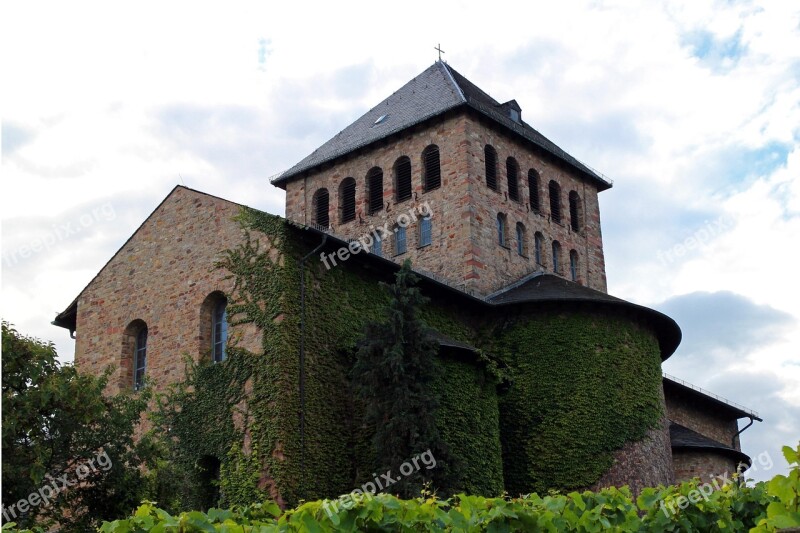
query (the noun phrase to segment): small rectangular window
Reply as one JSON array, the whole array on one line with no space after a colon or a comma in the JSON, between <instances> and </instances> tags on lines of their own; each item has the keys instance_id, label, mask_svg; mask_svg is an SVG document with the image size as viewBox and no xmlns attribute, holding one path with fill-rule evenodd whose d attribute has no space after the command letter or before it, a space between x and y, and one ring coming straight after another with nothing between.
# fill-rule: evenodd
<instances>
[{"instance_id":1,"label":"small rectangular window","mask_svg":"<svg viewBox=\"0 0 800 533\"><path fill-rule=\"evenodd\" d=\"M421 219L420 224L420 239L419 246L422 247L432 244L432 221L430 217L426 217Z\"/></svg>"},{"instance_id":2,"label":"small rectangular window","mask_svg":"<svg viewBox=\"0 0 800 533\"><path fill-rule=\"evenodd\" d=\"M400 255L406 252L407 250L406 231L406 227L397 227L395 231L396 251L396 255Z\"/></svg>"},{"instance_id":3,"label":"small rectangular window","mask_svg":"<svg viewBox=\"0 0 800 533\"><path fill-rule=\"evenodd\" d=\"M380 235L376 232L373 236L374 236L373 244L371 248L371 252L375 255L379 257L383 257L382 248L382 240Z\"/></svg>"}]
</instances>

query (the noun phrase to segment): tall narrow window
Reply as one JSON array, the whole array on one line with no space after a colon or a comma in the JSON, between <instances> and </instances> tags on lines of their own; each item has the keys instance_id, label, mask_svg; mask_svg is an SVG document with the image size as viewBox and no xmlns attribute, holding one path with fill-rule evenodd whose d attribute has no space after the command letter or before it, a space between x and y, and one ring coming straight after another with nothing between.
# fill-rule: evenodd
<instances>
[{"instance_id":1,"label":"tall narrow window","mask_svg":"<svg viewBox=\"0 0 800 533\"><path fill-rule=\"evenodd\" d=\"M372 214L383 209L383 171L378 167L373 167L368 173L367 178L368 200L369 214Z\"/></svg>"},{"instance_id":2,"label":"tall narrow window","mask_svg":"<svg viewBox=\"0 0 800 533\"><path fill-rule=\"evenodd\" d=\"M525 240L526 234L524 225L519 222L516 225L517 252L521 256L525 256L527 251L526 249Z\"/></svg>"},{"instance_id":3,"label":"tall narrow window","mask_svg":"<svg viewBox=\"0 0 800 533\"><path fill-rule=\"evenodd\" d=\"M570 275L572 281L578 281L578 255L576 250L571 250L569 255L570 257Z\"/></svg>"},{"instance_id":4,"label":"tall narrow window","mask_svg":"<svg viewBox=\"0 0 800 533\"><path fill-rule=\"evenodd\" d=\"M323 228L327 228L330 226L329 215L329 194L327 189L322 188L315 191L312 201L312 207L314 215L313 223Z\"/></svg>"},{"instance_id":5,"label":"tall narrow window","mask_svg":"<svg viewBox=\"0 0 800 533\"><path fill-rule=\"evenodd\" d=\"M544 265L543 256L544 237L540 232L536 232L534 236L535 254L535 260L538 265Z\"/></svg>"},{"instance_id":6,"label":"tall narrow window","mask_svg":"<svg viewBox=\"0 0 800 533\"><path fill-rule=\"evenodd\" d=\"M226 346L228 334L227 311L226 313L227 302L221 299L216 305L213 311L212 326L212 354L214 362L220 362L226 359Z\"/></svg>"},{"instance_id":7,"label":"tall narrow window","mask_svg":"<svg viewBox=\"0 0 800 533\"><path fill-rule=\"evenodd\" d=\"M519 201L519 187L518 183L519 179L518 177L519 169L518 165L515 159L511 157L508 157L506 163L508 194L509 198L514 201Z\"/></svg>"},{"instance_id":8,"label":"tall narrow window","mask_svg":"<svg viewBox=\"0 0 800 533\"><path fill-rule=\"evenodd\" d=\"M432 242L432 220L430 216L420 219L420 227L419 246L422 247L430 245Z\"/></svg>"},{"instance_id":9,"label":"tall narrow window","mask_svg":"<svg viewBox=\"0 0 800 533\"><path fill-rule=\"evenodd\" d=\"M497 177L497 156L496 152L492 146L486 145L484 150L485 154L485 164L486 182L488 187L493 190L498 190Z\"/></svg>"},{"instance_id":10,"label":"tall narrow window","mask_svg":"<svg viewBox=\"0 0 800 533\"><path fill-rule=\"evenodd\" d=\"M395 188L395 202L401 202L412 197L412 178L411 161L407 156L403 156L398 158L394 166Z\"/></svg>"},{"instance_id":11,"label":"tall narrow window","mask_svg":"<svg viewBox=\"0 0 800 533\"><path fill-rule=\"evenodd\" d=\"M406 228L402 226L395 227L395 251L396 255L400 255L406 253L407 249Z\"/></svg>"},{"instance_id":12,"label":"tall narrow window","mask_svg":"<svg viewBox=\"0 0 800 533\"><path fill-rule=\"evenodd\" d=\"M559 241L553 241L552 245L553 267L554 272L558 273L560 268L560 253L561 249Z\"/></svg>"},{"instance_id":13,"label":"tall narrow window","mask_svg":"<svg viewBox=\"0 0 800 533\"><path fill-rule=\"evenodd\" d=\"M540 181L538 172L531 168L528 173L528 181L529 195L530 209L534 212L538 213L540 210L540 195L539 191Z\"/></svg>"},{"instance_id":14,"label":"tall narrow window","mask_svg":"<svg viewBox=\"0 0 800 533\"><path fill-rule=\"evenodd\" d=\"M570 222L572 230L576 231L580 231L581 227L581 212L580 197L576 191L571 191L569 194L569 200Z\"/></svg>"},{"instance_id":15,"label":"tall narrow window","mask_svg":"<svg viewBox=\"0 0 800 533\"><path fill-rule=\"evenodd\" d=\"M561 223L561 189L557 182L551 180L549 183L549 197L550 203L551 219L557 223Z\"/></svg>"},{"instance_id":16,"label":"tall narrow window","mask_svg":"<svg viewBox=\"0 0 800 533\"><path fill-rule=\"evenodd\" d=\"M356 215L356 183L355 179L351 177L347 177L340 183L339 190L339 213L340 223L345 223L354 220Z\"/></svg>"},{"instance_id":17,"label":"tall narrow window","mask_svg":"<svg viewBox=\"0 0 800 533\"><path fill-rule=\"evenodd\" d=\"M134 354L134 390L140 390L144 385L146 369L147 343L148 332L146 326L143 326L138 332L136 336Z\"/></svg>"},{"instance_id":18,"label":"tall narrow window","mask_svg":"<svg viewBox=\"0 0 800 533\"><path fill-rule=\"evenodd\" d=\"M424 176L423 175L424 190L429 191L440 187L441 181L440 156L438 146L434 145L429 145L423 152Z\"/></svg>"},{"instance_id":19,"label":"tall narrow window","mask_svg":"<svg viewBox=\"0 0 800 533\"><path fill-rule=\"evenodd\" d=\"M383 248L382 238L379 231L373 232L373 243L371 247L371 252L375 255L379 257L383 257L383 253L382 246Z\"/></svg>"},{"instance_id":20,"label":"tall narrow window","mask_svg":"<svg viewBox=\"0 0 800 533\"><path fill-rule=\"evenodd\" d=\"M497 227L498 243L502 246L507 246L507 222L506 215L500 212L497 216Z\"/></svg>"}]
</instances>

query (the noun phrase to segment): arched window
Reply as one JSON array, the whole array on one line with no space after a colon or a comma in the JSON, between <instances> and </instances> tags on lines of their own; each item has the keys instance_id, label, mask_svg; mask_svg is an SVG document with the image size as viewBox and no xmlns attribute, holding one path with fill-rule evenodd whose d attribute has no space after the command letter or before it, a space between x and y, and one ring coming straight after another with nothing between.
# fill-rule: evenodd
<instances>
[{"instance_id":1,"label":"arched window","mask_svg":"<svg viewBox=\"0 0 800 533\"><path fill-rule=\"evenodd\" d=\"M578 281L578 253L575 249L571 250L569 255L570 259L570 275L572 281Z\"/></svg>"},{"instance_id":2,"label":"arched window","mask_svg":"<svg viewBox=\"0 0 800 533\"><path fill-rule=\"evenodd\" d=\"M434 145L429 145L423 152L422 156L424 172L423 179L424 190L429 191L440 187L441 183L440 157L438 146Z\"/></svg>"},{"instance_id":3,"label":"arched window","mask_svg":"<svg viewBox=\"0 0 800 533\"><path fill-rule=\"evenodd\" d=\"M133 390L138 390L144 386L147 363L147 352L148 330L147 324L143 320L137 319L128 324L123 333L122 344L122 354L120 365L122 371L120 384L124 389L133 386Z\"/></svg>"},{"instance_id":4,"label":"arched window","mask_svg":"<svg viewBox=\"0 0 800 533\"><path fill-rule=\"evenodd\" d=\"M382 238L379 231L373 232L373 243L371 247L371 252L375 255L379 257L383 257L383 253L382 246L383 248Z\"/></svg>"},{"instance_id":5,"label":"arched window","mask_svg":"<svg viewBox=\"0 0 800 533\"><path fill-rule=\"evenodd\" d=\"M561 249L559 241L553 241L552 246L553 268L554 272L558 273L560 268L560 257Z\"/></svg>"},{"instance_id":6,"label":"arched window","mask_svg":"<svg viewBox=\"0 0 800 533\"><path fill-rule=\"evenodd\" d=\"M540 195L539 191L540 181L538 172L531 168L528 173L528 181L529 195L530 209L534 212L538 213L540 210Z\"/></svg>"},{"instance_id":7,"label":"arched window","mask_svg":"<svg viewBox=\"0 0 800 533\"><path fill-rule=\"evenodd\" d=\"M412 197L412 172L410 159L406 156L399 157L394 165L395 193L395 202L401 202Z\"/></svg>"},{"instance_id":8,"label":"arched window","mask_svg":"<svg viewBox=\"0 0 800 533\"><path fill-rule=\"evenodd\" d=\"M419 232L419 246L422 247L427 246L432 244L432 219L430 215L425 217L420 220Z\"/></svg>"},{"instance_id":9,"label":"arched window","mask_svg":"<svg viewBox=\"0 0 800 533\"><path fill-rule=\"evenodd\" d=\"M561 189L557 182L551 180L549 183L549 194L551 218L554 222L561 223Z\"/></svg>"},{"instance_id":10,"label":"arched window","mask_svg":"<svg viewBox=\"0 0 800 533\"><path fill-rule=\"evenodd\" d=\"M395 230L395 254L400 255L406 253L407 247L406 228L403 226L397 226Z\"/></svg>"},{"instance_id":11,"label":"arched window","mask_svg":"<svg viewBox=\"0 0 800 533\"><path fill-rule=\"evenodd\" d=\"M381 168L377 167L373 167L367 174L368 209L369 214L372 214L383 209L383 173Z\"/></svg>"},{"instance_id":12,"label":"arched window","mask_svg":"<svg viewBox=\"0 0 800 533\"><path fill-rule=\"evenodd\" d=\"M582 217L580 197L576 191L571 191L568 197L569 201L570 221L572 230L576 231L580 231L581 227L581 215Z\"/></svg>"},{"instance_id":13,"label":"arched window","mask_svg":"<svg viewBox=\"0 0 800 533\"><path fill-rule=\"evenodd\" d=\"M502 246L507 247L507 218L505 214L499 213L497 216L497 227L498 243Z\"/></svg>"},{"instance_id":14,"label":"arched window","mask_svg":"<svg viewBox=\"0 0 800 533\"><path fill-rule=\"evenodd\" d=\"M518 178L519 170L517 162L513 157L508 157L506 163L508 194L509 198L514 201L519 201L519 176Z\"/></svg>"},{"instance_id":15,"label":"arched window","mask_svg":"<svg viewBox=\"0 0 800 533\"><path fill-rule=\"evenodd\" d=\"M536 232L534 236L535 252L535 260L538 265L544 265L543 256L544 237L540 232Z\"/></svg>"},{"instance_id":16,"label":"arched window","mask_svg":"<svg viewBox=\"0 0 800 533\"><path fill-rule=\"evenodd\" d=\"M488 187L493 190L498 190L497 177L497 156L496 152L492 146L486 145L484 150L485 154L485 162L486 182Z\"/></svg>"},{"instance_id":17,"label":"arched window","mask_svg":"<svg viewBox=\"0 0 800 533\"><path fill-rule=\"evenodd\" d=\"M321 188L315 192L312 199L313 221L316 225L326 229L330 226L329 215L329 194L327 188Z\"/></svg>"},{"instance_id":18,"label":"arched window","mask_svg":"<svg viewBox=\"0 0 800 533\"><path fill-rule=\"evenodd\" d=\"M347 177L340 183L339 190L339 207L340 223L345 223L354 220L356 216L356 180L351 177Z\"/></svg>"},{"instance_id":19,"label":"arched window","mask_svg":"<svg viewBox=\"0 0 800 533\"><path fill-rule=\"evenodd\" d=\"M222 291L214 291L205 298L200 309L200 329L199 333L200 345L200 357L209 359L214 362L220 362L226 359L226 350L228 335L227 299Z\"/></svg>"},{"instance_id":20,"label":"arched window","mask_svg":"<svg viewBox=\"0 0 800 533\"><path fill-rule=\"evenodd\" d=\"M517 253L521 256L525 256L527 252L526 245L526 233L524 225L520 221L516 225Z\"/></svg>"}]
</instances>

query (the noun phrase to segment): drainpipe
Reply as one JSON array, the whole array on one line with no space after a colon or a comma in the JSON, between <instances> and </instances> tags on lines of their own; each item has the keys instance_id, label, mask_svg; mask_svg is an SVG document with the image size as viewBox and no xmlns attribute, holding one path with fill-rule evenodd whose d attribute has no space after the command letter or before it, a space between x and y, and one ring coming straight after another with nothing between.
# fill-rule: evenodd
<instances>
[{"instance_id":1,"label":"drainpipe","mask_svg":"<svg viewBox=\"0 0 800 533\"><path fill-rule=\"evenodd\" d=\"M300 298L301 314L300 333L299 356L299 384L300 406L299 418L300 432L300 443L301 449L300 453L301 483L301 490L305 489L305 437L304 433L305 421L305 323L305 261L321 249L327 241L328 235L324 234L322 240L317 247L311 251L299 261L300 271Z\"/></svg>"},{"instance_id":2,"label":"drainpipe","mask_svg":"<svg viewBox=\"0 0 800 533\"><path fill-rule=\"evenodd\" d=\"M749 423L741 429L736 432L732 438L732 443L731 447L736 449L736 440L739 435L744 431L754 424L754 418L748 415ZM741 475L739 481L739 486L744 485L745 481ZM738 471L738 466L737 469Z\"/></svg>"}]
</instances>

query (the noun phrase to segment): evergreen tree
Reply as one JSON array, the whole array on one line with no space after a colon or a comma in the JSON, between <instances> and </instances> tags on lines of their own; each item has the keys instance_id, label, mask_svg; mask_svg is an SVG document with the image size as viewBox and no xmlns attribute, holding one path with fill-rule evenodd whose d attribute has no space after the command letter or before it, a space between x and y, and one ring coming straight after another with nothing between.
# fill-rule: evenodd
<instances>
[{"instance_id":1,"label":"evergreen tree","mask_svg":"<svg viewBox=\"0 0 800 533\"><path fill-rule=\"evenodd\" d=\"M375 472L385 473L390 468L394 479L401 478L385 489L404 497L418 496L424 482L433 480L435 486L441 486L446 471L447 449L439 434L435 418L438 403L432 385L439 345L425 324L418 316L418 308L428 302L415 285L418 279L411 269L410 261L406 260L392 285L381 283L390 295L384 322L368 324L365 329L365 340L358 351L353 373L355 389L364 406L365 425L374 431ZM427 450L431 450L438 466L431 470L421 469L408 477L400 476L400 465Z\"/></svg>"}]
</instances>

